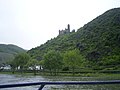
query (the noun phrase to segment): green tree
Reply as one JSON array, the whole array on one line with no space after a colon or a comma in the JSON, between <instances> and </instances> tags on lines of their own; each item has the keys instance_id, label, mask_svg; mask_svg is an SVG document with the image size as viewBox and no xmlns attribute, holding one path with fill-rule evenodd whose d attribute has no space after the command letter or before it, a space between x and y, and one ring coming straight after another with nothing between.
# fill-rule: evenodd
<instances>
[{"instance_id":1,"label":"green tree","mask_svg":"<svg viewBox=\"0 0 120 90\"><path fill-rule=\"evenodd\" d=\"M61 55L58 51L53 51L55 50L51 51L49 51L44 57L44 61L45 59L44 64L45 68L49 70L52 76L53 71L54 73L55 71L55 76L59 70L62 69L63 61L63 59Z\"/></svg>"},{"instance_id":2,"label":"green tree","mask_svg":"<svg viewBox=\"0 0 120 90\"><path fill-rule=\"evenodd\" d=\"M35 59L30 59L26 66L29 67L31 67L33 71L34 75L36 75L36 66L38 65L38 61Z\"/></svg>"},{"instance_id":3,"label":"green tree","mask_svg":"<svg viewBox=\"0 0 120 90\"><path fill-rule=\"evenodd\" d=\"M72 69L73 75L75 74L75 69L78 67L82 67L83 65L83 63L85 59L79 52L79 50L70 50L72 51L67 51L64 55L64 61L65 65Z\"/></svg>"},{"instance_id":4,"label":"green tree","mask_svg":"<svg viewBox=\"0 0 120 90\"><path fill-rule=\"evenodd\" d=\"M9 61L8 63L11 67L12 73L14 74L17 66L15 61L13 60Z\"/></svg>"},{"instance_id":5,"label":"green tree","mask_svg":"<svg viewBox=\"0 0 120 90\"><path fill-rule=\"evenodd\" d=\"M111 65L115 66L120 65L120 54L116 55L107 56L106 58L103 58L103 63L106 67L107 64L107 66Z\"/></svg>"},{"instance_id":6,"label":"green tree","mask_svg":"<svg viewBox=\"0 0 120 90\"><path fill-rule=\"evenodd\" d=\"M23 70L23 69L27 68L26 67L26 65L30 59L30 56L26 53L19 53L21 54L17 54L14 59L13 61L13 65L18 69L19 66L22 74Z\"/></svg>"},{"instance_id":7,"label":"green tree","mask_svg":"<svg viewBox=\"0 0 120 90\"><path fill-rule=\"evenodd\" d=\"M44 69L44 60L40 60L38 63L39 63L40 67Z\"/></svg>"}]
</instances>

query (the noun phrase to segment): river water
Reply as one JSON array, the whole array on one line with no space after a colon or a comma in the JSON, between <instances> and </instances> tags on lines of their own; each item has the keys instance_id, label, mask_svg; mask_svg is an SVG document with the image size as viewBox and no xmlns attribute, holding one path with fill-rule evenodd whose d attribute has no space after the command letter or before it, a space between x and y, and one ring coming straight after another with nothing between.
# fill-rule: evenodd
<instances>
[{"instance_id":1,"label":"river water","mask_svg":"<svg viewBox=\"0 0 120 90\"><path fill-rule=\"evenodd\" d=\"M63 76L65 77L61 76L26 76L18 75L14 75L0 74L0 85L7 84L11 84L26 83L36 82L45 81L91 81L106 80L112 80L112 78L105 78L101 77L103 78L93 77L70 77L66 76L68 77ZM56 85L58 86L53 85L49 86L51 85L47 85L42 89L45 90L120 90L120 86L119 84L115 85L117 84L112 85L112 84L110 85ZM21 87L14 88L0 89L1 90L39 90L37 89L41 86L37 85L39 86L35 86Z\"/></svg>"}]
</instances>

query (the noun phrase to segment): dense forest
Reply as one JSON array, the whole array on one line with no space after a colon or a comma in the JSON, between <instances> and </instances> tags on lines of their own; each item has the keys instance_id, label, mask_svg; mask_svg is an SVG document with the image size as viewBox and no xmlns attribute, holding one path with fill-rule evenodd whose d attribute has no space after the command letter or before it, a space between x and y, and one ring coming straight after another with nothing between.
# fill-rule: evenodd
<instances>
[{"instance_id":1,"label":"dense forest","mask_svg":"<svg viewBox=\"0 0 120 90\"><path fill-rule=\"evenodd\" d=\"M52 39L47 41L46 43L39 46L28 51L28 55L29 53L31 57L36 59L39 60L44 60L44 58L45 54L52 50L55 51L57 51L63 55L67 52L69 52L73 50L79 50L79 55L85 58L86 67L90 67L94 69L97 68L99 69L109 67L113 69L118 69L120 64L120 8L116 8L109 10L104 13L91 21L83 26L84 27L79 28L76 32L72 32L68 34L63 35L59 35L56 37Z\"/></svg>"}]
</instances>

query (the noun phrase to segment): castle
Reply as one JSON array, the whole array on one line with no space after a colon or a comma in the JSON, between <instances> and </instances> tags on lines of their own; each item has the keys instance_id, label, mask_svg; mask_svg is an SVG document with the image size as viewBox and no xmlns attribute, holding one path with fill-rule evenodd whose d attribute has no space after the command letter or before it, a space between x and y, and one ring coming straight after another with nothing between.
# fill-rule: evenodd
<instances>
[{"instance_id":1,"label":"castle","mask_svg":"<svg viewBox=\"0 0 120 90\"><path fill-rule=\"evenodd\" d=\"M67 28L64 29L66 30L59 30L59 35L62 35L70 33L70 25L68 23Z\"/></svg>"}]
</instances>

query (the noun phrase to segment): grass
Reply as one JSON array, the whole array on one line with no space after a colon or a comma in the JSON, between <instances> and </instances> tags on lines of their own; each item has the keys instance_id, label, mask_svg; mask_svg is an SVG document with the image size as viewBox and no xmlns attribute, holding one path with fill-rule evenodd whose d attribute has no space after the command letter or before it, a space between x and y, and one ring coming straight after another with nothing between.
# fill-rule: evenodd
<instances>
[{"instance_id":1,"label":"grass","mask_svg":"<svg viewBox=\"0 0 120 90\"><path fill-rule=\"evenodd\" d=\"M108 73L96 72L93 72L89 73L77 73L73 76L77 77L96 77L103 78L103 77L108 79L109 80L114 78L115 79L119 79L120 81L120 73ZM52 74L54 75L50 75L50 73L48 72L37 72L37 74L35 75L40 76L62 76L62 77L66 76L70 77L68 76L72 76L74 75L71 73L59 73L56 75ZM22 73L18 72L15 72L14 75L19 75L30 76L34 76L34 73L30 72L26 72ZM9 71L1 71L0 74L8 74L13 75L13 73Z\"/></svg>"}]
</instances>

